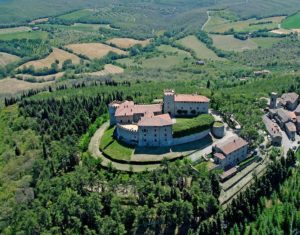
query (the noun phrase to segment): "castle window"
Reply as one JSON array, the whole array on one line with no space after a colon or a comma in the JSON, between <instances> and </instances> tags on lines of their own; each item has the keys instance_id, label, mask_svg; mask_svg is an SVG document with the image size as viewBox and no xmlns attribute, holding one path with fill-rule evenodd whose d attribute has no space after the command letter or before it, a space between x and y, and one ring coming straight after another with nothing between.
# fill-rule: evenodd
<instances>
[{"instance_id":1,"label":"castle window","mask_svg":"<svg viewBox=\"0 0 300 235\"><path fill-rule=\"evenodd\" d=\"M157 139L155 139L155 142L157 142Z\"/></svg>"},{"instance_id":2,"label":"castle window","mask_svg":"<svg viewBox=\"0 0 300 235\"><path fill-rule=\"evenodd\" d=\"M121 120L120 123L123 123L123 120Z\"/></svg>"},{"instance_id":3,"label":"castle window","mask_svg":"<svg viewBox=\"0 0 300 235\"><path fill-rule=\"evenodd\" d=\"M154 136L157 137L156 133Z\"/></svg>"},{"instance_id":4,"label":"castle window","mask_svg":"<svg viewBox=\"0 0 300 235\"><path fill-rule=\"evenodd\" d=\"M167 134L164 135L167 137Z\"/></svg>"}]
</instances>

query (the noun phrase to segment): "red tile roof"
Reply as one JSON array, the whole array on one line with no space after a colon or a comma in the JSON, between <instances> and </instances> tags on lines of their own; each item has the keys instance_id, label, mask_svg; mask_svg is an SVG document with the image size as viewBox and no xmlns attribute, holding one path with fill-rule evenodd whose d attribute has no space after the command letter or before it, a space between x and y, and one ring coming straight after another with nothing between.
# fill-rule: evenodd
<instances>
[{"instance_id":1,"label":"red tile roof","mask_svg":"<svg viewBox=\"0 0 300 235\"><path fill-rule=\"evenodd\" d=\"M214 157L215 157L221 160L224 160L225 158L224 154L220 153L214 153Z\"/></svg>"},{"instance_id":2,"label":"red tile roof","mask_svg":"<svg viewBox=\"0 0 300 235\"><path fill-rule=\"evenodd\" d=\"M155 127L168 126L173 125L172 119L171 118L169 114L163 114L155 116L152 115L148 113L148 114L141 118L139 122L138 121L138 126L157 126Z\"/></svg>"},{"instance_id":3,"label":"red tile roof","mask_svg":"<svg viewBox=\"0 0 300 235\"><path fill-rule=\"evenodd\" d=\"M145 114L146 112L155 113L161 113L162 111L162 105L160 104L142 105L136 105L131 101L125 101L118 107L116 111L115 116L131 116L135 114Z\"/></svg>"},{"instance_id":4,"label":"red tile roof","mask_svg":"<svg viewBox=\"0 0 300 235\"><path fill-rule=\"evenodd\" d=\"M199 95L194 94L190 95L192 94L179 94L174 96L176 97L174 98L175 102L186 102L203 103L208 103L209 101L209 99L207 97Z\"/></svg>"},{"instance_id":5,"label":"red tile roof","mask_svg":"<svg viewBox=\"0 0 300 235\"><path fill-rule=\"evenodd\" d=\"M280 100L285 106L285 104L291 102L289 103L294 103L298 100L299 96L297 93L293 92L289 93L285 93L281 96Z\"/></svg>"},{"instance_id":6,"label":"red tile roof","mask_svg":"<svg viewBox=\"0 0 300 235\"><path fill-rule=\"evenodd\" d=\"M245 140L239 137L232 137L225 142L220 144L217 144L217 147L225 154L223 155L228 155L233 152L249 144L245 141Z\"/></svg>"}]
</instances>

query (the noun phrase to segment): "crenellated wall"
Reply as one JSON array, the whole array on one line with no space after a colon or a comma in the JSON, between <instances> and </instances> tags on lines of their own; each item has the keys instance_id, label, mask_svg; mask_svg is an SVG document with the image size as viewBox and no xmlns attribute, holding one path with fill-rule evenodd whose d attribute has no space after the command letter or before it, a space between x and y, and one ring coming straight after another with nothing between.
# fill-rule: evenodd
<instances>
[{"instance_id":1,"label":"crenellated wall","mask_svg":"<svg viewBox=\"0 0 300 235\"><path fill-rule=\"evenodd\" d=\"M138 130L132 130L124 127L118 124L117 125L117 138L122 141L128 144L137 144L138 142Z\"/></svg>"}]
</instances>

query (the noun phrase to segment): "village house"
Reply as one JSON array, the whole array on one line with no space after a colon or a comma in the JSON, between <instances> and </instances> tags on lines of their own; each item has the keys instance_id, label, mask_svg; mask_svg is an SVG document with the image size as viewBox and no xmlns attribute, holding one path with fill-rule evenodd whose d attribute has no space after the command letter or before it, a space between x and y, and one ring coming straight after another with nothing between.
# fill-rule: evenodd
<instances>
[{"instance_id":1,"label":"village house","mask_svg":"<svg viewBox=\"0 0 300 235\"><path fill-rule=\"evenodd\" d=\"M248 143L243 139L239 137L231 137L225 141L214 146L213 149L213 156L216 164L218 164L223 168L227 168L235 165L242 161L247 157L248 149Z\"/></svg>"},{"instance_id":2,"label":"village house","mask_svg":"<svg viewBox=\"0 0 300 235\"><path fill-rule=\"evenodd\" d=\"M263 121L266 127L267 132L269 135L271 139L272 144L276 146L280 146L282 142L282 135L280 131L280 127L274 122L265 115L263 117Z\"/></svg>"},{"instance_id":3,"label":"village house","mask_svg":"<svg viewBox=\"0 0 300 235\"><path fill-rule=\"evenodd\" d=\"M277 93L272 92L271 95L270 105L270 109L268 114L269 118L275 120L282 130L285 131L289 139L294 140L296 135L297 130L299 133L300 129L300 105L298 104L299 96L298 94L293 92L291 93L285 93L279 98L277 98ZM268 131L269 128L268 125L269 121L268 123L264 118L264 122ZM272 136L271 135L269 130L268 132L272 139L273 140ZM279 139L279 137L276 138Z\"/></svg>"},{"instance_id":4,"label":"village house","mask_svg":"<svg viewBox=\"0 0 300 235\"><path fill-rule=\"evenodd\" d=\"M278 105L287 109L287 110L294 111L298 105L299 95L297 93L293 92L289 93L284 93L278 100Z\"/></svg>"},{"instance_id":5,"label":"village house","mask_svg":"<svg viewBox=\"0 0 300 235\"><path fill-rule=\"evenodd\" d=\"M163 103L144 105L146 104L136 104L132 101L114 101L109 104L110 125L116 125L116 137L126 143L141 146L171 146L173 143L173 135L172 130L173 122L172 117L183 116L196 116L203 113L208 113L209 105L209 99L204 96L193 94L177 94L172 90L166 90L164 93Z\"/></svg>"}]
</instances>

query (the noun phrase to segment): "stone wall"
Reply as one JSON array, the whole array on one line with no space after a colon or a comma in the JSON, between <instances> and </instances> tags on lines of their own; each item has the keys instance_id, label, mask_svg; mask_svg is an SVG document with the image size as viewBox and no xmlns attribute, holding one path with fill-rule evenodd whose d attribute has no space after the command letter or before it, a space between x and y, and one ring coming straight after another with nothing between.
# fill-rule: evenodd
<instances>
[{"instance_id":1,"label":"stone wall","mask_svg":"<svg viewBox=\"0 0 300 235\"><path fill-rule=\"evenodd\" d=\"M173 141L173 145L176 145L183 144L199 140L204 138L209 135L210 131L209 128L208 130L194 134L191 135L178 138L174 138Z\"/></svg>"},{"instance_id":2,"label":"stone wall","mask_svg":"<svg viewBox=\"0 0 300 235\"><path fill-rule=\"evenodd\" d=\"M118 139L128 144L137 144L138 140L138 131L130 130L121 126L122 125L117 125L117 135Z\"/></svg>"}]
</instances>

